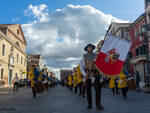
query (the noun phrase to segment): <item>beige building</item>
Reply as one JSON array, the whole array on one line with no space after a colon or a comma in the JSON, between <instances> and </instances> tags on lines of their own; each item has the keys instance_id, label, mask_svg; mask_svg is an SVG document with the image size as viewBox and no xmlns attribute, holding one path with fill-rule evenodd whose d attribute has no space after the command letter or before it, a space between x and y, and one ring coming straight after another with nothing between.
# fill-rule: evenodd
<instances>
[{"instance_id":1,"label":"beige building","mask_svg":"<svg viewBox=\"0 0 150 113\"><path fill-rule=\"evenodd\" d=\"M131 23L118 23L112 22L109 27L105 36L104 39L106 39L107 35L110 34L116 35L122 38L127 38L127 33L126 29L130 26Z\"/></svg>"},{"instance_id":2,"label":"beige building","mask_svg":"<svg viewBox=\"0 0 150 113\"><path fill-rule=\"evenodd\" d=\"M42 58L42 55L40 54L28 54L28 73L30 71L33 66L37 66L38 70L41 70L45 68L45 66L44 62Z\"/></svg>"},{"instance_id":3,"label":"beige building","mask_svg":"<svg viewBox=\"0 0 150 113\"><path fill-rule=\"evenodd\" d=\"M20 79L22 79L26 77L27 62L26 55L26 42L21 26L18 24L0 24L0 83L5 82L5 86L10 85L12 85L12 80L15 75L16 73Z\"/></svg>"}]
</instances>

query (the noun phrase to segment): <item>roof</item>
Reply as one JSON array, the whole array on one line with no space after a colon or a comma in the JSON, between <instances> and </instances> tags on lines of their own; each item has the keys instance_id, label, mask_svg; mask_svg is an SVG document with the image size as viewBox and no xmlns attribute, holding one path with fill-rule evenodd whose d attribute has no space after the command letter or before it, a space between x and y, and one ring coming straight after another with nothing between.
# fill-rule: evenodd
<instances>
[{"instance_id":1,"label":"roof","mask_svg":"<svg viewBox=\"0 0 150 113\"><path fill-rule=\"evenodd\" d=\"M127 30L129 31L132 27L133 27L140 21L144 18L145 18L145 13L144 13L136 19L128 28Z\"/></svg>"},{"instance_id":2,"label":"roof","mask_svg":"<svg viewBox=\"0 0 150 113\"><path fill-rule=\"evenodd\" d=\"M1 34L4 39L5 39L15 47L24 54L26 55L25 51L20 48L8 37L6 37L8 36L3 33L5 32L0 31L0 36Z\"/></svg>"},{"instance_id":3,"label":"roof","mask_svg":"<svg viewBox=\"0 0 150 113\"><path fill-rule=\"evenodd\" d=\"M41 54L28 54L30 57L40 59L41 58Z\"/></svg>"},{"instance_id":4,"label":"roof","mask_svg":"<svg viewBox=\"0 0 150 113\"><path fill-rule=\"evenodd\" d=\"M112 22L109 27L104 37L105 40L106 38L106 37L110 30L112 25L114 24L121 25L126 25L130 26L132 24L130 23L122 23ZM120 29L124 28L128 28L126 27L120 27L117 29L122 28Z\"/></svg>"},{"instance_id":5,"label":"roof","mask_svg":"<svg viewBox=\"0 0 150 113\"><path fill-rule=\"evenodd\" d=\"M18 37L19 36L16 36L11 30L7 27L14 25L19 25L20 31L21 29L21 34L22 34L25 45L27 44L27 43L24 36L23 31L20 25L21 24L0 24L0 30L6 35L7 28L11 33L13 33L13 35L15 35L16 37L16 38L20 40Z\"/></svg>"}]
</instances>

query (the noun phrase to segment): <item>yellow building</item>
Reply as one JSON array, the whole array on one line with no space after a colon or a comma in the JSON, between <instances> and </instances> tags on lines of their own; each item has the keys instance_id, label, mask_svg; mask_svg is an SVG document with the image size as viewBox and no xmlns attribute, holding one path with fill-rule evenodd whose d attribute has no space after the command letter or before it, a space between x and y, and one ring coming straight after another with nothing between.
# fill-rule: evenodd
<instances>
[{"instance_id":1,"label":"yellow building","mask_svg":"<svg viewBox=\"0 0 150 113\"><path fill-rule=\"evenodd\" d=\"M3 82L5 82L5 86L12 85L12 80L15 75L16 73L20 79L22 79L26 77L27 62L26 55L26 42L21 26L18 24L0 24L0 85Z\"/></svg>"}]
</instances>

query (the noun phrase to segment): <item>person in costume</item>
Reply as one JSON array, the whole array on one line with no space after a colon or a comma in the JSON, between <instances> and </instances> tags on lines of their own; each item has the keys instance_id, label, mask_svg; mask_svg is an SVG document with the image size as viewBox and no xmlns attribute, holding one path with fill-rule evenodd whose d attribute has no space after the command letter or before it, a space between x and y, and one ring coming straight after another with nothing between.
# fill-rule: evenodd
<instances>
[{"instance_id":1,"label":"person in costume","mask_svg":"<svg viewBox=\"0 0 150 113\"><path fill-rule=\"evenodd\" d=\"M118 94L119 94L118 89L117 82L117 78L115 77L111 77L109 81L109 88L111 88L114 95L115 93Z\"/></svg>"},{"instance_id":2,"label":"person in costume","mask_svg":"<svg viewBox=\"0 0 150 113\"><path fill-rule=\"evenodd\" d=\"M72 76L70 74L68 77L68 82L69 88L72 92L73 85L72 87L73 84L72 83Z\"/></svg>"},{"instance_id":3,"label":"person in costume","mask_svg":"<svg viewBox=\"0 0 150 113\"><path fill-rule=\"evenodd\" d=\"M77 66L76 70L77 74L77 82L79 89L79 95L80 97L83 93L83 89L82 76L82 72L80 70L80 66L81 65Z\"/></svg>"},{"instance_id":4,"label":"person in costume","mask_svg":"<svg viewBox=\"0 0 150 113\"><path fill-rule=\"evenodd\" d=\"M73 77L73 83L74 89L74 93L77 93L78 91L77 78L76 70L74 70Z\"/></svg>"},{"instance_id":5,"label":"person in costume","mask_svg":"<svg viewBox=\"0 0 150 113\"><path fill-rule=\"evenodd\" d=\"M31 85L33 97L35 98L36 96L36 91L34 86L35 82L35 78L34 74L33 70L34 72L34 68L32 67L29 73L29 79L31 83L30 85Z\"/></svg>"},{"instance_id":6,"label":"person in costume","mask_svg":"<svg viewBox=\"0 0 150 113\"><path fill-rule=\"evenodd\" d=\"M118 88L120 88L123 96L125 98L127 98L128 87L127 86L127 80L126 76L123 71L124 70L122 70L119 76L120 76L119 79L120 77L118 84Z\"/></svg>"},{"instance_id":7,"label":"person in costume","mask_svg":"<svg viewBox=\"0 0 150 113\"><path fill-rule=\"evenodd\" d=\"M87 99L88 103L87 109L91 109L92 107L92 84L94 84L94 86L96 94L96 99L94 100L96 100L95 104L96 102L96 108L100 110L103 110L104 108L101 104L101 89L100 76L97 72L97 70L95 66L96 56L96 55L93 51L95 48L95 46L91 44L88 44L84 49L87 53L83 55L82 59L80 63L80 69L85 78L86 92Z\"/></svg>"}]
</instances>

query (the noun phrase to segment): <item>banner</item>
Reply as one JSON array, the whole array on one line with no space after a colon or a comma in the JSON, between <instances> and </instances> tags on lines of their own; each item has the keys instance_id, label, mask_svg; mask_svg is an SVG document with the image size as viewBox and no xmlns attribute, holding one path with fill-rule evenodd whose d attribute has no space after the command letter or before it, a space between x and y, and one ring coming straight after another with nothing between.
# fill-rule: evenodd
<instances>
[{"instance_id":1,"label":"banner","mask_svg":"<svg viewBox=\"0 0 150 113\"><path fill-rule=\"evenodd\" d=\"M131 42L120 38L119 37L115 37L111 35L108 35L105 41L104 42L104 43L101 50L100 51L96 61L96 66L101 73L105 75L111 76L115 76L120 74L122 68L127 55L131 45Z\"/></svg>"}]
</instances>

